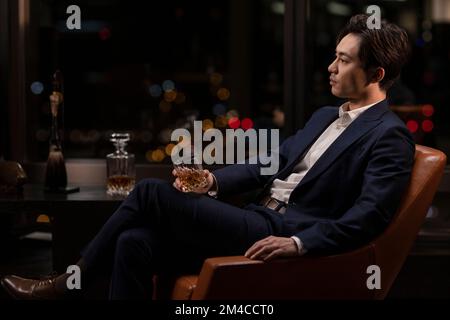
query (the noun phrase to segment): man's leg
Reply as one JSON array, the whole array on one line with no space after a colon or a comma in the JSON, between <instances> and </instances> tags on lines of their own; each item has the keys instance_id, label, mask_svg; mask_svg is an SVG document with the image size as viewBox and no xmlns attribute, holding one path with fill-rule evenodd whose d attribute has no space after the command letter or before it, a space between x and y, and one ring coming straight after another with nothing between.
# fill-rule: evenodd
<instances>
[{"instance_id":1,"label":"man's leg","mask_svg":"<svg viewBox=\"0 0 450 320\"><path fill-rule=\"evenodd\" d=\"M109 298L113 300L132 299L151 299L153 295L153 277L156 273L159 276L167 275L172 276L179 274L189 274L198 272L206 257L205 253L198 251L195 247L188 250L184 249L186 245L176 247L175 244L167 245L163 248L159 240L154 235L151 229L144 227L125 230L119 235L116 245L110 285Z\"/></svg>"},{"instance_id":2,"label":"man's leg","mask_svg":"<svg viewBox=\"0 0 450 320\"><path fill-rule=\"evenodd\" d=\"M153 219L143 219L145 225L123 231L116 238L110 294L110 298L114 299L135 298L152 298L152 277L159 270L170 273L183 271L190 272L198 271L205 258L212 256L242 254L254 242L273 233L273 229L267 220L255 212L235 207L204 196L195 196L182 193L173 188L168 182L152 179L141 182L136 190L137 195L141 192L151 195L147 209L139 214L156 217Z\"/></svg>"},{"instance_id":3,"label":"man's leg","mask_svg":"<svg viewBox=\"0 0 450 320\"><path fill-rule=\"evenodd\" d=\"M180 250L191 248L208 255L215 254L243 254L246 248L258 240L269 235L278 233L268 219L252 211L243 209L203 196L193 195L180 192L169 183L158 179L145 179L139 183L115 213L108 220L96 236L82 253L87 269L100 267L104 263L108 264L112 262L118 237L125 230L140 227L147 227L154 232L162 243L172 243Z\"/></svg>"},{"instance_id":4,"label":"man's leg","mask_svg":"<svg viewBox=\"0 0 450 320\"><path fill-rule=\"evenodd\" d=\"M136 228L129 229L121 233L117 241L111 278L109 298L114 300L119 299L134 299L138 298L145 299L151 299L153 291L153 276L155 273L158 246L156 244L157 239L152 236L152 232L147 228Z\"/></svg>"}]
</instances>

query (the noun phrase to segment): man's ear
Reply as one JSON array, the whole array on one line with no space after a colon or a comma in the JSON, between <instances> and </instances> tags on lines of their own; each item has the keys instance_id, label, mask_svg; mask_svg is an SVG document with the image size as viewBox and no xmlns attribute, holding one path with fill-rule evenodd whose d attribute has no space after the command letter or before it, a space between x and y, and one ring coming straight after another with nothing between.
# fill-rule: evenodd
<instances>
[{"instance_id":1,"label":"man's ear","mask_svg":"<svg viewBox=\"0 0 450 320\"><path fill-rule=\"evenodd\" d=\"M384 68L380 67L378 67L375 71L372 78L371 82L375 83L378 82L378 83L382 81L385 75L385 71Z\"/></svg>"}]
</instances>

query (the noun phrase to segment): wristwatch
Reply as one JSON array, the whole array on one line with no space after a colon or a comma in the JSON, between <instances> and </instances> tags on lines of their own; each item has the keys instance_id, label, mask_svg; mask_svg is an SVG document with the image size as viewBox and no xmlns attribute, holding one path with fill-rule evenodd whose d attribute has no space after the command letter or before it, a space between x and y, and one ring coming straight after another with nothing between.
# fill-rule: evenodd
<instances>
[{"instance_id":1,"label":"wristwatch","mask_svg":"<svg viewBox=\"0 0 450 320\"><path fill-rule=\"evenodd\" d=\"M215 191L209 191L207 192L208 196L215 198L219 197L218 196L217 191L213 190Z\"/></svg>"},{"instance_id":2,"label":"wristwatch","mask_svg":"<svg viewBox=\"0 0 450 320\"><path fill-rule=\"evenodd\" d=\"M214 182L212 188L214 188L214 190L211 190L207 192L208 196L212 197L213 198L218 198L218 186L216 178L213 173L212 176L214 180Z\"/></svg>"}]
</instances>

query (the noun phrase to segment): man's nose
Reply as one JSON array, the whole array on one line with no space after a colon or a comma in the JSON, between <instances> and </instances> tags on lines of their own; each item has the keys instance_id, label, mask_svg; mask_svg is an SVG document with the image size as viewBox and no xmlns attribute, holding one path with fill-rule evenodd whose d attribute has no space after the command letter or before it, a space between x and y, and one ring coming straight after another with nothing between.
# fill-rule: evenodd
<instances>
[{"instance_id":1,"label":"man's nose","mask_svg":"<svg viewBox=\"0 0 450 320\"><path fill-rule=\"evenodd\" d=\"M337 59L335 59L328 67L328 72L333 73L337 73L336 62Z\"/></svg>"}]
</instances>

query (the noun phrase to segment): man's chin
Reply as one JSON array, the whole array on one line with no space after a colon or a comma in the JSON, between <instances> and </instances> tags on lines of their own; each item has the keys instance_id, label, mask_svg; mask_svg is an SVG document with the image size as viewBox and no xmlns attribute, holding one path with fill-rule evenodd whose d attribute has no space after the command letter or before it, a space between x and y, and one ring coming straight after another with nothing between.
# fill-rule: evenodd
<instances>
[{"instance_id":1,"label":"man's chin","mask_svg":"<svg viewBox=\"0 0 450 320\"><path fill-rule=\"evenodd\" d=\"M331 88L331 92L335 97L340 98L346 98L338 89L337 91L333 85Z\"/></svg>"}]
</instances>

